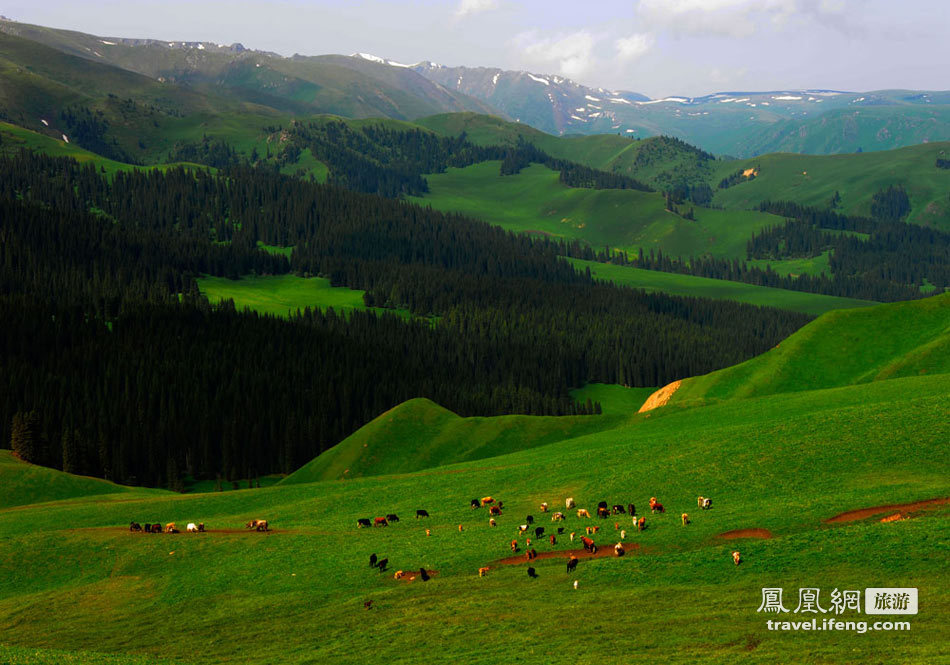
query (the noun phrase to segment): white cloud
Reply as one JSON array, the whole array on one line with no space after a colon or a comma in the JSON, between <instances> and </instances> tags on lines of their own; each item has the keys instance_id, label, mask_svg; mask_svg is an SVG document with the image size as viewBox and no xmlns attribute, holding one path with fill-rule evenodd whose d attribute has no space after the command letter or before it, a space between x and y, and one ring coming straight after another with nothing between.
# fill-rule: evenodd
<instances>
[{"instance_id":1,"label":"white cloud","mask_svg":"<svg viewBox=\"0 0 950 665\"><path fill-rule=\"evenodd\" d=\"M583 30L570 34L539 40L535 31L520 34L516 40L521 43L523 54L530 61L542 67L553 67L561 74L574 78L587 74L593 68L594 62L593 51L596 39L590 32Z\"/></svg>"},{"instance_id":2,"label":"white cloud","mask_svg":"<svg viewBox=\"0 0 950 665\"><path fill-rule=\"evenodd\" d=\"M741 38L748 37L756 32L757 19L768 18L774 23L781 25L798 11L798 0L640 0L639 15L646 25L656 29L664 29L674 33L701 34Z\"/></svg>"},{"instance_id":3,"label":"white cloud","mask_svg":"<svg viewBox=\"0 0 950 665\"><path fill-rule=\"evenodd\" d=\"M655 40L652 34L646 33L636 33L627 37L615 40L615 45L618 59L625 61L634 61L640 58L644 55L653 47Z\"/></svg>"},{"instance_id":4,"label":"white cloud","mask_svg":"<svg viewBox=\"0 0 950 665\"><path fill-rule=\"evenodd\" d=\"M469 15L484 12L495 8L499 5L497 0L461 0L454 16L460 18Z\"/></svg>"}]
</instances>

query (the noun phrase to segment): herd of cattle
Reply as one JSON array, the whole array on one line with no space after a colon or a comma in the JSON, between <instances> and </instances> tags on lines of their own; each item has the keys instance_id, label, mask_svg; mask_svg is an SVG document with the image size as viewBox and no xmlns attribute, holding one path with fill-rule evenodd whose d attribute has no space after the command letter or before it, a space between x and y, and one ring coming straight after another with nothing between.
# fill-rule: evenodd
<instances>
[{"instance_id":1,"label":"herd of cattle","mask_svg":"<svg viewBox=\"0 0 950 665\"><path fill-rule=\"evenodd\" d=\"M167 523L164 527L159 523L146 523L143 525L133 521L130 524L130 532L159 533L176 534L180 532L175 522ZM254 519L244 524L246 528L264 532L269 531L268 521L261 519ZM195 523L191 522L186 525L186 532L191 533L205 533L205 523Z\"/></svg>"},{"instance_id":2,"label":"herd of cattle","mask_svg":"<svg viewBox=\"0 0 950 665\"><path fill-rule=\"evenodd\" d=\"M638 532L646 529L646 517L637 515L636 507L633 503L609 505L607 501L599 501L596 511L597 518L604 519L619 515L629 515ZM499 524L495 518L502 516L504 504L491 496L470 500L470 509L475 510L487 507L489 512L489 527L494 528ZM357 528L372 527L385 527L400 520L395 513L373 518L361 518L357 519ZM601 526L585 526L587 536L579 537L584 551L593 555L597 554L598 546L590 536L598 534ZM614 523L615 530L619 531L620 541L613 546L613 552L616 557L623 557L626 552L624 545L627 530L623 529L618 521ZM565 510L575 510L578 519L592 519L591 513L586 508L578 508L574 498L566 498ZM381 572L386 572L389 558L378 559L375 553L370 556L370 567L376 568ZM518 528L518 536L527 535L536 518L529 514ZM527 536L525 544L525 557L528 562L538 557L537 551L531 547L532 539ZM665 506L652 496L649 501L650 513L665 513ZM696 503L700 510L712 509L712 498L699 496ZM565 527L558 526L555 533L548 534L548 540L553 547L557 544L557 536L565 534ZM578 557L572 552L567 564L567 573L573 572L578 564ZM533 529L534 538L539 541L546 535L545 527L538 526ZM551 515L551 522L562 522L566 520L565 512L557 511ZM512 552L520 552L520 540L512 539L509 545ZM428 518L429 514L425 509L416 510L416 518ZM684 512L681 516L682 526L690 524L689 514ZM543 501L539 507L540 512L549 513L549 504ZM491 568L482 566L478 571L479 577L485 576ZM738 551L732 553L734 563L738 566L741 560ZM530 577L537 577L537 572L532 566L526 570ZM396 580L407 576L401 569L395 575ZM428 576L423 568L420 573L423 580L427 580ZM571 532L569 536L571 542L575 541L576 532ZM431 531L426 528L426 536L431 535ZM460 523L457 530L464 531Z\"/></svg>"}]
</instances>

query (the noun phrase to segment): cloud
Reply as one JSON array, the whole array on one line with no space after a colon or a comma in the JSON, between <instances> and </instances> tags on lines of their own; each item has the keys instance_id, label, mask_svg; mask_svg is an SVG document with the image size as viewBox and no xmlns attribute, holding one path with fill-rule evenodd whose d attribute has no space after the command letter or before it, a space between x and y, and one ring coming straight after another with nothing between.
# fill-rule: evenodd
<instances>
[{"instance_id":1,"label":"cloud","mask_svg":"<svg viewBox=\"0 0 950 665\"><path fill-rule=\"evenodd\" d=\"M561 74L574 78L584 75L592 70L594 63L593 49L597 40L589 31L581 30L570 34L539 40L535 31L520 34L515 40L521 43L523 54L528 60L543 67L554 68Z\"/></svg>"},{"instance_id":2,"label":"cloud","mask_svg":"<svg viewBox=\"0 0 950 665\"><path fill-rule=\"evenodd\" d=\"M615 45L618 59L622 61L632 62L637 60L650 51L654 44L655 40L654 35L647 33L635 33L635 34L615 40Z\"/></svg>"},{"instance_id":3,"label":"cloud","mask_svg":"<svg viewBox=\"0 0 950 665\"><path fill-rule=\"evenodd\" d=\"M498 0L461 0L455 14L458 19L468 15L475 14L494 9L498 7Z\"/></svg>"}]
</instances>

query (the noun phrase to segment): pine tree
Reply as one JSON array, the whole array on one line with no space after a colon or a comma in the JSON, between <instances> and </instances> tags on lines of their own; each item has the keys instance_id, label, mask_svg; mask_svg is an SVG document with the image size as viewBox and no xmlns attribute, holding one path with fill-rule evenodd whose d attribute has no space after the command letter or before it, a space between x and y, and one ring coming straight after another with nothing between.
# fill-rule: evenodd
<instances>
[{"instance_id":1,"label":"pine tree","mask_svg":"<svg viewBox=\"0 0 950 665\"><path fill-rule=\"evenodd\" d=\"M28 412L18 412L12 417L11 438L11 449L14 454L24 461L36 464L40 463L41 451L39 428L39 418L35 411Z\"/></svg>"}]
</instances>

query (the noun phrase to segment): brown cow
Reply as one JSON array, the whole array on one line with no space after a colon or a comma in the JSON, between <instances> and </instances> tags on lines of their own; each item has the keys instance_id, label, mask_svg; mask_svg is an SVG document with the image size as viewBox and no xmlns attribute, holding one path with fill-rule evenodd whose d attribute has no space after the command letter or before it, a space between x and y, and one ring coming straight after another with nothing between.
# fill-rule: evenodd
<instances>
[{"instance_id":1,"label":"brown cow","mask_svg":"<svg viewBox=\"0 0 950 665\"><path fill-rule=\"evenodd\" d=\"M734 561L734 563L737 567L740 564L741 560L739 551L735 551L731 553Z\"/></svg>"},{"instance_id":2,"label":"brown cow","mask_svg":"<svg viewBox=\"0 0 950 665\"><path fill-rule=\"evenodd\" d=\"M481 567L478 569L478 573L479 577L483 577L489 572L490 568L488 567Z\"/></svg>"},{"instance_id":3,"label":"brown cow","mask_svg":"<svg viewBox=\"0 0 950 665\"><path fill-rule=\"evenodd\" d=\"M491 516L499 516L503 513L502 512L501 508L497 506L490 506L489 510Z\"/></svg>"},{"instance_id":4,"label":"brown cow","mask_svg":"<svg viewBox=\"0 0 950 665\"><path fill-rule=\"evenodd\" d=\"M490 527L496 527L497 525L497 523L495 519L494 518L490 518L489 523Z\"/></svg>"},{"instance_id":5,"label":"brown cow","mask_svg":"<svg viewBox=\"0 0 950 665\"><path fill-rule=\"evenodd\" d=\"M615 546L614 548L615 552L615 556L620 557L624 556L625 552L625 550L622 544L618 542Z\"/></svg>"},{"instance_id":6,"label":"brown cow","mask_svg":"<svg viewBox=\"0 0 950 665\"><path fill-rule=\"evenodd\" d=\"M385 517L374 517L373 527L385 527L389 525Z\"/></svg>"},{"instance_id":7,"label":"brown cow","mask_svg":"<svg viewBox=\"0 0 950 665\"><path fill-rule=\"evenodd\" d=\"M519 548L518 541L516 540L512 540L510 544L511 551L513 552L517 552Z\"/></svg>"},{"instance_id":8,"label":"brown cow","mask_svg":"<svg viewBox=\"0 0 950 665\"><path fill-rule=\"evenodd\" d=\"M586 551L595 555L597 551L597 547L593 540L585 536L581 538L585 551Z\"/></svg>"},{"instance_id":9,"label":"brown cow","mask_svg":"<svg viewBox=\"0 0 950 665\"><path fill-rule=\"evenodd\" d=\"M489 504L494 503L494 501L493 497L489 496L481 498L481 502L482 506L488 505Z\"/></svg>"},{"instance_id":10,"label":"brown cow","mask_svg":"<svg viewBox=\"0 0 950 665\"><path fill-rule=\"evenodd\" d=\"M587 509L578 509L577 512L577 517L580 518L590 518L591 516Z\"/></svg>"},{"instance_id":11,"label":"brown cow","mask_svg":"<svg viewBox=\"0 0 950 665\"><path fill-rule=\"evenodd\" d=\"M166 524L164 529L165 533L179 533L179 531L176 526L177 525L173 522Z\"/></svg>"},{"instance_id":12,"label":"brown cow","mask_svg":"<svg viewBox=\"0 0 950 665\"><path fill-rule=\"evenodd\" d=\"M258 531L268 531L268 525L267 520L253 519L246 523L246 528L250 529L254 529ZM378 520L383 518L375 518Z\"/></svg>"},{"instance_id":13,"label":"brown cow","mask_svg":"<svg viewBox=\"0 0 950 665\"><path fill-rule=\"evenodd\" d=\"M683 513L681 517L682 521L682 525L685 526L689 524L689 517L687 513Z\"/></svg>"},{"instance_id":14,"label":"brown cow","mask_svg":"<svg viewBox=\"0 0 950 665\"><path fill-rule=\"evenodd\" d=\"M637 522L637 529L638 531L642 531L646 528L646 524L645 517L640 517L638 521Z\"/></svg>"}]
</instances>

